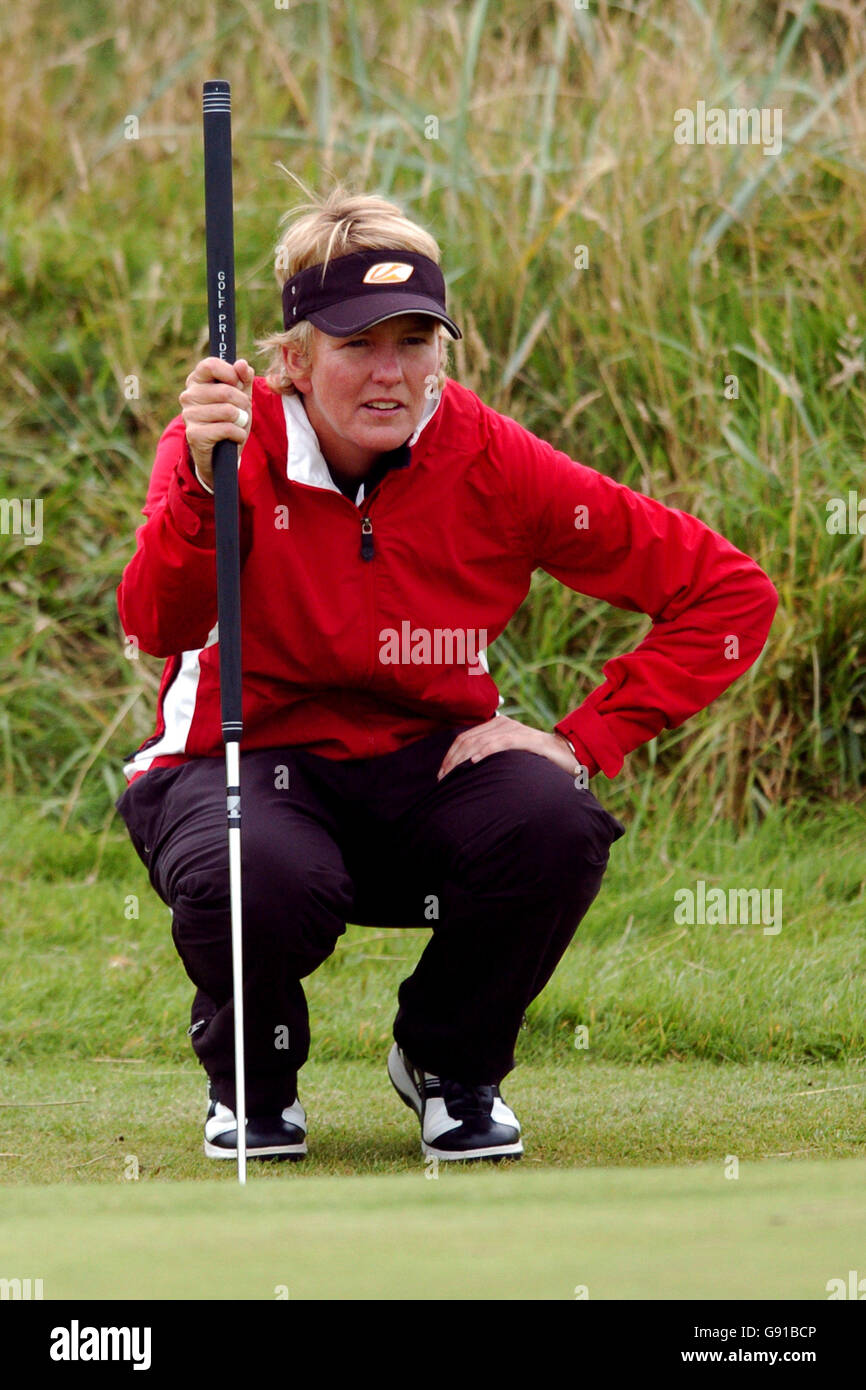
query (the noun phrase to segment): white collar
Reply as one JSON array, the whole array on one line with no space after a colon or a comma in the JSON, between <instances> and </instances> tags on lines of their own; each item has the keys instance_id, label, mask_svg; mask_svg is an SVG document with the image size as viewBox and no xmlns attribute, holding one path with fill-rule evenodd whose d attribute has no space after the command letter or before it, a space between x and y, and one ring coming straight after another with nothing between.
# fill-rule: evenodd
<instances>
[{"instance_id":1,"label":"white collar","mask_svg":"<svg viewBox=\"0 0 866 1390\"><path fill-rule=\"evenodd\" d=\"M313 486L339 492L339 488L333 479L323 456L315 430L309 420L301 396L296 393L282 396L286 424L287 442L287 476L289 480L297 481ZM424 428L435 413L441 400L441 392L428 399L418 426L407 442L410 447L415 444ZM364 499L364 483L362 480L354 504L359 505Z\"/></svg>"}]
</instances>

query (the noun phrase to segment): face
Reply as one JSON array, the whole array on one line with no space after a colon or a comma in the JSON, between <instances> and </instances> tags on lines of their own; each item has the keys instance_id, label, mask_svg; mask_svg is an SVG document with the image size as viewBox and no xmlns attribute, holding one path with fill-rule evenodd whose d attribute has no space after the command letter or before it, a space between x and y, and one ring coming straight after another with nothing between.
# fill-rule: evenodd
<instances>
[{"instance_id":1,"label":"face","mask_svg":"<svg viewBox=\"0 0 866 1390\"><path fill-rule=\"evenodd\" d=\"M313 328L312 366L305 375L295 375L296 356L287 348L283 351L296 388L303 394L305 408L328 464L349 477L363 477L380 453L394 449L407 440L418 426L427 403L426 384L429 377L438 375L440 360L439 322L426 315L407 314L376 324L351 338L335 338ZM397 403L389 408L377 409L369 403Z\"/></svg>"}]
</instances>

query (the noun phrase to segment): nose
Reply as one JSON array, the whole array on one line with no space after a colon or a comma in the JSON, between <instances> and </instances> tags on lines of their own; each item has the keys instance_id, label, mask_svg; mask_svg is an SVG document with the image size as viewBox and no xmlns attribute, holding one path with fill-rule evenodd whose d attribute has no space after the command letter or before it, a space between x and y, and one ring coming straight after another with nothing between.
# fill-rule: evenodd
<instances>
[{"instance_id":1,"label":"nose","mask_svg":"<svg viewBox=\"0 0 866 1390\"><path fill-rule=\"evenodd\" d=\"M379 344L376 350L371 375L374 380L384 382L395 382L400 380L402 376L402 370L399 352L395 344Z\"/></svg>"}]
</instances>

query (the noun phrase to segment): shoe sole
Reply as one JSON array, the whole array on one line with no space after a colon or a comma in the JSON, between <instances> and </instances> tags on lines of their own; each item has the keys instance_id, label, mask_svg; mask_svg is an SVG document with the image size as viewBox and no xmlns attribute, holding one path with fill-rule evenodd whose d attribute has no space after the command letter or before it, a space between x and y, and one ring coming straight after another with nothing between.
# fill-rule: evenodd
<instances>
[{"instance_id":1,"label":"shoe sole","mask_svg":"<svg viewBox=\"0 0 866 1390\"><path fill-rule=\"evenodd\" d=\"M247 1148L246 1153L247 1158L258 1159L278 1158L297 1161L307 1156L307 1145L303 1144L298 1146L286 1147L275 1146L263 1148ZM212 1159L226 1159L237 1160L237 1148L231 1149L213 1144L205 1139L204 1144L205 1156Z\"/></svg>"},{"instance_id":2,"label":"shoe sole","mask_svg":"<svg viewBox=\"0 0 866 1390\"><path fill-rule=\"evenodd\" d=\"M502 1159L507 1158L518 1160L523 1156L524 1151L521 1140L513 1145L475 1150L459 1151L443 1151L427 1144L422 1139L421 1148L425 1157L434 1156L441 1160L450 1162L490 1160L498 1162Z\"/></svg>"},{"instance_id":3,"label":"shoe sole","mask_svg":"<svg viewBox=\"0 0 866 1390\"><path fill-rule=\"evenodd\" d=\"M422 1154L426 1157L433 1156L444 1161L474 1161L488 1159L496 1161L502 1158L520 1159L524 1152L522 1141L518 1140L515 1144L461 1151L450 1151L441 1149L427 1143L422 1136L421 1143ZM421 1119L420 1100L414 1088L408 1092L399 1085L391 1070L392 1054L388 1056L388 1075L395 1090L405 1104ZM402 1059L398 1052L396 1061L402 1067Z\"/></svg>"}]
</instances>

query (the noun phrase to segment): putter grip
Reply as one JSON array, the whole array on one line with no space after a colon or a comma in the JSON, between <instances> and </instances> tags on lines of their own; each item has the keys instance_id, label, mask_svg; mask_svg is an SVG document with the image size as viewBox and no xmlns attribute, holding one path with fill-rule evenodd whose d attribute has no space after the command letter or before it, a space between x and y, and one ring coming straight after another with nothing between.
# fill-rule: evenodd
<instances>
[{"instance_id":1,"label":"putter grip","mask_svg":"<svg viewBox=\"0 0 866 1390\"><path fill-rule=\"evenodd\" d=\"M226 80L211 80L203 85L203 115L207 288L210 355L230 362L236 361L236 345L230 87ZM242 729L240 622L239 516L237 474L237 444L229 440L220 440L213 449L216 537L221 709L224 739L239 740Z\"/></svg>"}]
</instances>

